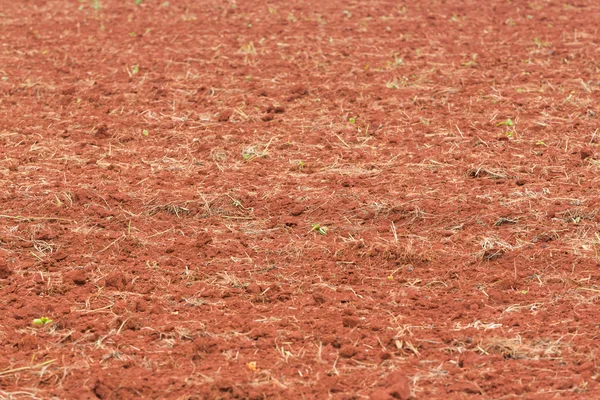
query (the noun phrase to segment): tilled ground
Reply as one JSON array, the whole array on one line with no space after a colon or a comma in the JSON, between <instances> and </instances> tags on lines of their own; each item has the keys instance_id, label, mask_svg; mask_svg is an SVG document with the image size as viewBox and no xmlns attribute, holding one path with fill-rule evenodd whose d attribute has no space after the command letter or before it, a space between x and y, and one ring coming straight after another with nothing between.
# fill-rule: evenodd
<instances>
[{"instance_id":1,"label":"tilled ground","mask_svg":"<svg viewBox=\"0 0 600 400\"><path fill-rule=\"evenodd\" d=\"M598 31L600 8L594 1L447 1L299 2L51 0L0 3L0 23L0 398L174 398L183 399L274 398L397 399L420 398L598 398L598 339L600 167Z\"/></svg>"}]
</instances>

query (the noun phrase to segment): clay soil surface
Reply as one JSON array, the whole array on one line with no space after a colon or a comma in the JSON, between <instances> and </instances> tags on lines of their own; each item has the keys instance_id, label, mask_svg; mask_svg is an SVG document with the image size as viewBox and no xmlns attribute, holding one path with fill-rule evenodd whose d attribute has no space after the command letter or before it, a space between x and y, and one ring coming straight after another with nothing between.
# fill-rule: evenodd
<instances>
[{"instance_id":1,"label":"clay soil surface","mask_svg":"<svg viewBox=\"0 0 600 400\"><path fill-rule=\"evenodd\" d=\"M301 1L83 0L1 1L0 17L0 399L121 399L132 398L201 399L504 399L599 398L600 200L598 2L593 0L474 1Z\"/></svg>"}]
</instances>

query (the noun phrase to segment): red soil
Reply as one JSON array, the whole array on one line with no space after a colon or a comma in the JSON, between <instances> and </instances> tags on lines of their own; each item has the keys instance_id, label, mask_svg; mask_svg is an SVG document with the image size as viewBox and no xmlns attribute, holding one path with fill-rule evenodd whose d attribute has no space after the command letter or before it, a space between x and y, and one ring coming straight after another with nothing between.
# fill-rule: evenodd
<instances>
[{"instance_id":1,"label":"red soil","mask_svg":"<svg viewBox=\"0 0 600 400\"><path fill-rule=\"evenodd\" d=\"M493 1L347 2L169 1L4 1L1 8L0 99L0 398L296 398L375 399L600 397L598 364L599 226L598 92L600 83L597 21L600 13L597 1ZM40 326L31 322L43 316L52 320Z\"/></svg>"}]
</instances>

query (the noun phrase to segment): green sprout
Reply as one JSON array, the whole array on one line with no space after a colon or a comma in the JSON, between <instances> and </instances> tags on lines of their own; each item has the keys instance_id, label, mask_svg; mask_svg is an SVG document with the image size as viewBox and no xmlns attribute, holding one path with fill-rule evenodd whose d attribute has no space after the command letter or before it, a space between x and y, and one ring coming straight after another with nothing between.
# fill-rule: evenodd
<instances>
[{"instance_id":1,"label":"green sprout","mask_svg":"<svg viewBox=\"0 0 600 400\"><path fill-rule=\"evenodd\" d=\"M400 84L397 79L394 79L394 80L386 82L386 87L389 89L398 89L400 86Z\"/></svg>"},{"instance_id":2,"label":"green sprout","mask_svg":"<svg viewBox=\"0 0 600 400\"><path fill-rule=\"evenodd\" d=\"M300 160L299 162L298 160L298 169L301 170L305 167L305 166L304 162Z\"/></svg>"},{"instance_id":3,"label":"green sprout","mask_svg":"<svg viewBox=\"0 0 600 400\"><path fill-rule=\"evenodd\" d=\"M349 123L351 124L355 124L356 120L356 117L352 117L350 118L349 119Z\"/></svg>"},{"instance_id":4,"label":"green sprout","mask_svg":"<svg viewBox=\"0 0 600 400\"><path fill-rule=\"evenodd\" d=\"M49 324L50 324L54 321L51 319L46 317L42 317L40 318L34 319L32 323L36 326L43 326Z\"/></svg>"},{"instance_id":5,"label":"green sprout","mask_svg":"<svg viewBox=\"0 0 600 400\"><path fill-rule=\"evenodd\" d=\"M497 122L497 126L514 126L514 122L510 119L505 120L507 121L502 121L498 123Z\"/></svg>"},{"instance_id":6,"label":"green sprout","mask_svg":"<svg viewBox=\"0 0 600 400\"><path fill-rule=\"evenodd\" d=\"M328 228L319 224L313 224L312 227L311 232L315 231L322 235L326 235L327 233Z\"/></svg>"},{"instance_id":7,"label":"green sprout","mask_svg":"<svg viewBox=\"0 0 600 400\"><path fill-rule=\"evenodd\" d=\"M243 206L242 202L240 200L236 199L228 194L227 195L232 201L233 206L237 208L240 208L244 210L252 210Z\"/></svg>"},{"instance_id":8,"label":"green sprout","mask_svg":"<svg viewBox=\"0 0 600 400\"><path fill-rule=\"evenodd\" d=\"M135 0L135 5L140 5L141 4L143 0Z\"/></svg>"},{"instance_id":9,"label":"green sprout","mask_svg":"<svg viewBox=\"0 0 600 400\"><path fill-rule=\"evenodd\" d=\"M149 131L145 129L143 131L142 129L142 134L145 136L149 136Z\"/></svg>"},{"instance_id":10,"label":"green sprout","mask_svg":"<svg viewBox=\"0 0 600 400\"><path fill-rule=\"evenodd\" d=\"M132 74L137 74L139 71L139 65L136 64L131 66L131 70Z\"/></svg>"}]
</instances>

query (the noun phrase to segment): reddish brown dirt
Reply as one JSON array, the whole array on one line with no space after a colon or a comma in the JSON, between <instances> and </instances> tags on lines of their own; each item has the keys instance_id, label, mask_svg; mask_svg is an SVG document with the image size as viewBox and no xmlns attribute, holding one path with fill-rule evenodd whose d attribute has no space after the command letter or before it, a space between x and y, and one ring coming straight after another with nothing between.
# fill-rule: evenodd
<instances>
[{"instance_id":1,"label":"reddish brown dirt","mask_svg":"<svg viewBox=\"0 0 600 400\"><path fill-rule=\"evenodd\" d=\"M600 392L598 299L600 292L599 88L598 4L595 0L475 1L363 2L153 1L82 0L4 1L0 10L0 316L0 398L348 399L469 398L599 398ZM41 316L52 320L44 325L32 325Z\"/></svg>"}]
</instances>

